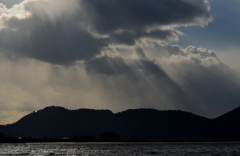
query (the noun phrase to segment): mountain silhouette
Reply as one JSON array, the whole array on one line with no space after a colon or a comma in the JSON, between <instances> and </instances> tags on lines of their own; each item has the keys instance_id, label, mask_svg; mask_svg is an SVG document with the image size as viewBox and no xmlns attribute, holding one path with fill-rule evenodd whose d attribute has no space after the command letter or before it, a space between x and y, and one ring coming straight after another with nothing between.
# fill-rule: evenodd
<instances>
[{"instance_id":1,"label":"mountain silhouette","mask_svg":"<svg viewBox=\"0 0 240 156\"><path fill-rule=\"evenodd\" d=\"M210 135L213 137L218 138L230 138L228 139L240 138L240 124L239 126L240 118L240 107L237 108L215 119L213 119L213 123L211 127L211 131Z\"/></svg>"},{"instance_id":2,"label":"mountain silhouette","mask_svg":"<svg viewBox=\"0 0 240 156\"><path fill-rule=\"evenodd\" d=\"M210 119L196 115L191 113L178 110L165 111L161 111L153 109L143 109L129 110L118 113L115 114L108 110L99 110L85 109L71 110L61 107L51 106L38 111L35 111L25 116L15 123L7 125L0 126L0 131L8 136L19 137L46 138L53 139L66 137L69 138L85 136L93 136L98 139L103 132L115 132L120 134L121 138L128 139L134 138L143 139L194 139L217 138L235 139L240 138L239 132L240 128L238 123L240 120L240 107L215 119Z\"/></svg>"}]
</instances>

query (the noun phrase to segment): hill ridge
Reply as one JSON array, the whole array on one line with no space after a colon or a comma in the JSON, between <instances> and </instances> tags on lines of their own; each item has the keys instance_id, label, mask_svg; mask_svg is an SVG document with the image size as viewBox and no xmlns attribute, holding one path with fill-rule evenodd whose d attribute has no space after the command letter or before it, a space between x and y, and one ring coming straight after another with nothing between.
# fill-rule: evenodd
<instances>
[{"instance_id":1,"label":"hill ridge","mask_svg":"<svg viewBox=\"0 0 240 156\"><path fill-rule=\"evenodd\" d=\"M176 139L183 138L187 139L196 138L240 138L238 131L240 128L237 123L240 121L240 113L236 113L240 108L238 108L215 119L211 119L180 110L158 110L150 108L133 109L129 109L125 111L114 113L109 110L84 109L71 110L57 106L49 106L38 111L35 111L25 116L15 123L8 125L0 126L0 131L10 136L17 137L22 137L23 135L27 137L40 138L46 136L54 138L81 136L91 136L98 137L102 132L111 131L119 133L122 138L130 138L134 136L144 139ZM224 116L230 116L233 114L236 120L232 121L232 118L227 118ZM236 129L232 132L229 132L233 129ZM228 127L232 127L229 131Z\"/></svg>"}]
</instances>

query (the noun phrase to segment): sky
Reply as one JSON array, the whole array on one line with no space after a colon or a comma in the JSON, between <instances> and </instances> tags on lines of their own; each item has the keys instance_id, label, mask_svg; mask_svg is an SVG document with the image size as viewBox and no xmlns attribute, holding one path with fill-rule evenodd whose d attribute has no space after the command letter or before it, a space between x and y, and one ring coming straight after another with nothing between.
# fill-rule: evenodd
<instances>
[{"instance_id":1,"label":"sky","mask_svg":"<svg viewBox=\"0 0 240 156\"><path fill-rule=\"evenodd\" d=\"M116 113L127 109L148 108L154 108L160 110L181 110L190 112L210 118L214 118L240 106L240 55L239 48L240 0L137 0L43 0L0 0L0 124L9 124L15 122L25 115L36 110L42 109L47 106L60 106L70 109L88 108L93 109L108 109Z\"/></svg>"}]
</instances>

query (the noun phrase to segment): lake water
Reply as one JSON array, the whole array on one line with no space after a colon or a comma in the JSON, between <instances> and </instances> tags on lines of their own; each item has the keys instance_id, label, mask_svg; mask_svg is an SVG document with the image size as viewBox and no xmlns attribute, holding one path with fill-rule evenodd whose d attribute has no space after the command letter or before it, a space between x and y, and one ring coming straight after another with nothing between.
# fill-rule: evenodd
<instances>
[{"instance_id":1,"label":"lake water","mask_svg":"<svg viewBox=\"0 0 240 156\"><path fill-rule=\"evenodd\" d=\"M59 155L57 156L64 155L75 156L79 155L84 156L113 156L117 155L122 156L143 156L147 155L152 156L150 155L169 156L240 156L240 143L28 143L24 144L0 144L0 155L2 156L15 155L13 156L22 155L38 156Z\"/></svg>"}]
</instances>

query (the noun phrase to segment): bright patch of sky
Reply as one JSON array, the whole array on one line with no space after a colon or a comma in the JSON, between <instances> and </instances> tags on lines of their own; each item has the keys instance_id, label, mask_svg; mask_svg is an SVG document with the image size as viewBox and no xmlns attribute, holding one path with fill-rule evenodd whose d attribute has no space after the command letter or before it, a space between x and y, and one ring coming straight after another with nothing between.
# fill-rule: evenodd
<instances>
[{"instance_id":1,"label":"bright patch of sky","mask_svg":"<svg viewBox=\"0 0 240 156\"><path fill-rule=\"evenodd\" d=\"M14 4L18 4L24 0L0 0L0 4L1 3L5 4L8 8L11 8Z\"/></svg>"},{"instance_id":2,"label":"bright patch of sky","mask_svg":"<svg viewBox=\"0 0 240 156\"><path fill-rule=\"evenodd\" d=\"M231 66L239 64L240 50L240 30L239 32L240 24L240 0L210 0L211 8L211 12L215 20L206 27L181 27L180 29L185 35L181 36L178 44L183 47L188 47L186 46L193 45L198 47L202 47L210 49L215 50L220 58L222 60Z\"/></svg>"}]
</instances>

